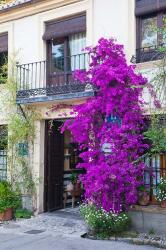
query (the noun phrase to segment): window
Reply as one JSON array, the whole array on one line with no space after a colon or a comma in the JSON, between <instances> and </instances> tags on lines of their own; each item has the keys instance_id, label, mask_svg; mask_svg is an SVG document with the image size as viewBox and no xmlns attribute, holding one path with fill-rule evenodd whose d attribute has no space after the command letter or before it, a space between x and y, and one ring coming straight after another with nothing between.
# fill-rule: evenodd
<instances>
[{"instance_id":1,"label":"window","mask_svg":"<svg viewBox=\"0 0 166 250\"><path fill-rule=\"evenodd\" d=\"M47 85L54 91L59 93L63 92L82 91L84 85L78 87L78 81L73 78L73 71L81 69L84 70L87 65L87 57L83 51L86 46L86 13L81 13L75 16L70 16L60 20L55 20L51 22L46 23L45 30L45 34L44 32L43 38L47 43Z\"/></svg>"},{"instance_id":2,"label":"window","mask_svg":"<svg viewBox=\"0 0 166 250\"><path fill-rule=\"evenodd\" d=\"M7 127L2 125L0 127L0 180L5 180L7 177Z\"/></svg>"},{"instance_id":3,"label":"window","mask_svg":"<svg viewBox=\"0 0 166 250\"><path fill-rule=\"evenodd\" d=\"M164 46L165 46L166 40L166 28L164 28L166 23L166 14L162 12L163 13L159 12L160 13L156 13L156 15L141 16L137 18L137 45L136 58L136 62L143 62L161 59L163 56L163 52L159 51L159 47Z\"/></svg>"},{"instance_id":4,"label":"window","mask_svg":"<svg viewBox=\"0 0 166 250\"><path fill-rule=\"evenodd\" d=\"M2 67L7 63L8 57L8 36L5 32L5 34L0 34L0 84L2 84L6 82L7 74L7 67Z\"/></svg>"},{"instance_id":5,"label":"window","mask_svg":"<svg viewBox=\"0 0 166 250\"><path fill-rule=\"evenodd\" d=\"M52 42L52 53L51 58L52 56L51 64L52 68L51 66L51 71L54 72L64 71L64 51L65 45L64 47L65 40L58 41L54 40Z\"/></svg>"},{"instance_id":6,"label":"window","mask_svg":"<svg viewBox=\"0 0 166 250\"><path fill-rule=\"evenodd\" d=\"M137 45L137 47L142 48L153 46L155 46L163 44L165 39L165 34L164 27L165 19L166 15L164 14L159 13L154 16L140 17L139 20L139 24L137 27L138 32L137 33L137 37L139 41Z\"/></svg>"},{"instance_id":7,"label":"window","mask_svg":"<svg viewBox=\"0 0 166 250\"><path fill-rule=\"evenodd\" d=\"M6 52L1 52L0 55L0 84L4 84L6 82L7 74L7 68L6 64L7 64L8 53Z\"/></svg>"},{"instance_id":8,"label":"window","mask_svg":"<svg viewBox=\"0 0 166 250\"><path fill-rule=\"evenodd\" d=\"M83 50L86 46L86 33L84 32L78 32L80 33L75 33L62 38L56 38L52 39L49 48L50 60L48 57L48 61L50 64L50 68L49 81L48 85L51 85L51 87L66 85L72 85L76 82L73 77L73 71L80 69L84 70L86 68L87 64L87 56Z\"/></svg>"},{"instance_id":9,"label":"window","mask_svg":"<svg viewBox=\"0 0 166 250\"><path fill-rule=\"evenodd\" d=\"M157 45L157 18L156 16L154 17L146 18L142 19L141 36L141 47L146 47L153 46Z\"/></svg>"},{"instance_id":10,"label":"window","mask_svg":"<svg viewBox=\"0 0 166 250\"><path fill-rule=\"evenodd\" d=\"M77 33L69 36L65 38L59 39L54 39L52 40L51 63L51 71L54 72L69 71L73 71L76 69L85 69L85 67L84 54L82 50L85 48L86 44L86 37L85 33Z\"/></svg>"}]
</instances>

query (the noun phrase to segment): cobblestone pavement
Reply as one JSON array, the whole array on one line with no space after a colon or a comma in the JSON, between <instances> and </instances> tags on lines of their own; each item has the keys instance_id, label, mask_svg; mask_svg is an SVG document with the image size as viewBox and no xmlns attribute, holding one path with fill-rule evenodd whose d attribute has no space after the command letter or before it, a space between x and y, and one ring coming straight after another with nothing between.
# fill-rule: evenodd
<instances>
[{"instance_id":1,"label":"cobblestone pavement","mask_svg":"<svg viewBox=\"0 0 166 250\"><path fill-rule=\"evenodd\" d=\"M53 213L45 213L32 218L27 220L22 220L7 222L0 225L0 250L38 250L36 249L45 250L103 250L115 250L113 249L122 250L154 250L157 248L146 246L139 246L131 245L119 242L104 241L83 239L79 236L86 232L86 227L83 221L80 217L77 209L73 210L69 209L68 210L62 211L63 210Z\"/></svg>"},{"instance_id":2,"label":"cobblestone pavement","mask_svg":"<svg viewBox=\"0 0 166 250\"><path fill-rule=\"evenodd\" d=\"M70 209L67 210L62 210L51 213L44 213L30 219L24 220L23 219L15 221L7 222L1 225L0 228L0 233L10 232L17 231L17 233L23 233L28 232L32 230L36 230L31 234L37 234L41 233L40 231L47 233L51 235L59 235L60 237L64 237L69 235L74 237L75 236L79 236L84 233L86 232L86 227L83 221L80 217L77 208L73 211Z\"/></svg>"}]
</instances>

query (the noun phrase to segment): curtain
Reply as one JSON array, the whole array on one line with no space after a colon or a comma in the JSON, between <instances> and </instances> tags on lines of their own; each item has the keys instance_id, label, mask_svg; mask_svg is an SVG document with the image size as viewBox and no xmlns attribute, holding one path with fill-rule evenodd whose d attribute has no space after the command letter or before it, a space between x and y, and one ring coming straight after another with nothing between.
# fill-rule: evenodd
<instances>
[{"instance_id":1,"label":"curtain","mask_svg":"<svg viewBox=\"0 0 166 250\"><path fill-rule=\"evenodd\" d=\"M70 36L69 35L69 40L70 58L71 70L73 71L77 69L86 69L87 63L87 56L83 50L86 46L86 34L84 33L77 33Z\"/></svg>"}]
</instances>

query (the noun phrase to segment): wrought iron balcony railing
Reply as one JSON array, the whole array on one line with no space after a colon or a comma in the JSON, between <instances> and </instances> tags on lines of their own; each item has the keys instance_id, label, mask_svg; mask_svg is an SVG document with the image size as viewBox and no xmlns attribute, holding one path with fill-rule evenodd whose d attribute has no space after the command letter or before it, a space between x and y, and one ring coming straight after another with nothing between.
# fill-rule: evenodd
<instances>
[{"instance_id":1,"label":"wrought iron balcony railing","mask_svg":"<svg viewBox=\"0 0 166 250\"><path fill-rule=\"evenodd\" d=\"M17 103L21 100L36 98L46 97L72 93L85 92L85 85L74 79L73 74L74 70L85 70L88 66L89 57L86 53L82 54L74 55L69 57L57 58L53 57L51 61L43 61L35 62L27 64L17 65Z\"/></svg>"},{"instance_id":2,"label":"wrought iron balcony railing","mask_svg":"<svg viewBox=\"0 0 166 250\"><path fill-rule=\"evenodd\" d=\"M141 63L150 61L154 61L163 59L165 54L166 54L166 44L162 44L162 45L151 46L138 49L136 49L136 55L134 56L132 56L131 62L136 63Z\"/></svg>"}]
</instances>

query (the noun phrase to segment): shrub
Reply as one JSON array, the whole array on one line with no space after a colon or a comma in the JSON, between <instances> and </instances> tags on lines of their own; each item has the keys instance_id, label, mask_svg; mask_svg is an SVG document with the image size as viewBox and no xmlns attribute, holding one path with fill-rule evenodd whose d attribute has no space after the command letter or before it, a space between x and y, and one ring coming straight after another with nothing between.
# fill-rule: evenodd
<instances>
[{"instance_id":1,"label":"shrub","mask_svg":"<svg viewBox=\"0 0 166 250\"><path fill-rule=\"evenodd\" d=\"M107 212L103 209L102 208L98 209L93 205L84 204L80 206L80 212L88 226L90 227L90 229L96 232L109 232L110 234L115 233L121 232L125 230L129 227L130 223L130 219L126 213L115 214L111 212Z\"/></svg>"},{"instance_id":2,"label":"shrub","mask_svg":"<svg viewBox=\"0 0 166 250\"><path fill-rule=\"evenodd\" d=\"M4 212L7 208L11 208L15 209L19 207L21 205L21 201L19 193L17 191L13 191L11 184L9 182L2 180L4 181L0 181L0 213Z\"/></svg>"},{"instance_id":3,"label":"shrub","mask_svg":"<svg viewBox=\"0 0 166 250\"><path fill-rule=\"evenodd\" d=\"M160 180L160 182L157 188L157 193L156 197L159 202L164 201L166 200L166 177L162 177Z\"/></svg>"},{"instance_id":4,"label":"shrub","mask_svg":"<svg viewBox=\"0 0 166 250\"><path fill-rule=\"evenodd\" d=\"M31 218L31 216L34 214L32 212L26 209L17 209L15 212L15 218L22 218L26 219Z\"/></svg>"}]
</instances>

